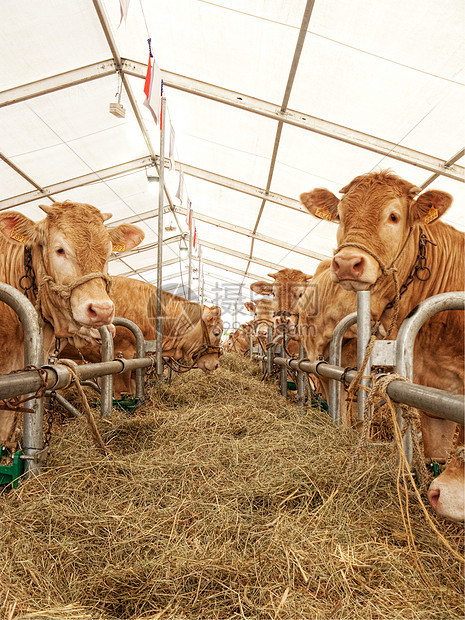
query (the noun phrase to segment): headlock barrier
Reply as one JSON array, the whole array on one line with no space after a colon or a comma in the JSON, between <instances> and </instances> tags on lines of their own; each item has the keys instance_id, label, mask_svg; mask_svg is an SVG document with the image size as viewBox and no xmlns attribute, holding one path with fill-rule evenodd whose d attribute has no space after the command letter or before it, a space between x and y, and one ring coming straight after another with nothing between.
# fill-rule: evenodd
<instances>
[{"instance_id":1,"label":"headlock barrier","mask_svg":"<svg viewBox=\"0 0 465 620\"><path fill-rule=\"evenodd\" d=\"M26 472L38 472L45 456L43 435L44 395L69 386L75 373L82 384L98 388L90 379L102 378L100 389L102 418L111 415L113 400L113 375L128 371L136 371L136 404L144 402L144 389L145 369L154 365L154 359L145 352L153 350L153 342L145 342L140 328L129 319L115 318L114 324L131 330L136 338L136 355L134 359L114 358L113 341L108 327L99 328L102 341L102 362L79 365L69 360L64 364L54 359L44 365L43 335L39 316L30 301L14 287L0 283L0 300L7 304L17 313L24 332L24 369L0 376L0 399L6 400L23 395L28 399L28 412L24 413L22 441ZM388 384L386 392L394 402L417 408L438 417L448 419L460 424L464 424L465 396L412 383L414 341L422 325L434 314L447 310L465 310L465 291L440 294L422 301L402 324L395 341L377 340L364 368L364 373L358 393L358 420L363 419L367 395L372 379L369 375L371 366L389 366L408 381L395 379ZM296 385L299 405L305 405L304 376L309 373L329 379L329 413L333 420L340 423L340 388L342 383L350 384L357 374L358 370L348 370L340 366L342 342L345 333L352 325L357 324L357 365L359 369L364 360L366 347L371 335L370 292L362 291L357 294L357 311L344 318L335 328L330 345L329 362L320 359L313 361L307 359L301 342L299 346L299 359L285 357L285 347L279 345L279 354L274 357L271 327L268 332L266 353L252 352L253 357L263 363L264 374L271 375L274 363L280 370L281 393L285 396L287 392L287 371L291 369L297 373ZM80 415L79 411L58 393L55 398L74 415ZM411 447L406 439L406 453L410 463L412 459Z\"/></svg>"}]
</instances>

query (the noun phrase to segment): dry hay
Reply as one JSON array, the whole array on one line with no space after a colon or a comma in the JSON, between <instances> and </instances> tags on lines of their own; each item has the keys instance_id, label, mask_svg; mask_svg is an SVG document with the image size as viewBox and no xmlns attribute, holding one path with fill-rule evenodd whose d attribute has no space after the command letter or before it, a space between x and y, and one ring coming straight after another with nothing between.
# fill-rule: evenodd
<instances>
[{"instance_id":1,"label":"dry hay","mask_svg":"<svg viewBox=\"0 0 465 620\"><path fill-rule=\"evenodd\" d=\"M409 547L398 509L392 456L387 448L367 446L347 477L343 476L357 440L352 430L334 426L324 414L301 409L281 398L275 385L260 383L256 365L234 354L224 355L221 368L208 377L197 370L180 376L152 391L151 400L130 417L117 412L111 423L98 422L113 454L101 458L92 443L83 419L71 421L54 431L48 469L0 498L3 510L0 618L206 618L292 618L386 618L463 618L463 584L459 564L439 543L412 500L411 514L416 553ZM444 522L439 525L456 548L462 548L462 527Z\"/></svg>"}]
</instances>

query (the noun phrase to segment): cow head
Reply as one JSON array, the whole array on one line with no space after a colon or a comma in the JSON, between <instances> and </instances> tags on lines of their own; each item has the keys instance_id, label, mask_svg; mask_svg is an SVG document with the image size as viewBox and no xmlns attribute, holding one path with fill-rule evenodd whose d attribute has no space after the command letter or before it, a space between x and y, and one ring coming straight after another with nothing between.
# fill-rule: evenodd
<instances>
[{"instance_id":1,"label":"cow head","mask_svg":"<svg viewBox=\"0 0 465 620\"><path fill-rule=\"evenodd\" d=\"M99 339L98 327L110 325L114 315L114 305L109 296L111 280L108 275L107 262L113 248L130 250L144 239L143 231L133 225L121 225L110 230L103 224L112 214L103 214L91 205L67 202L40 207L47 215L45 219L35 222L17 212L5 212L0 215L0 232L13 243L30 249L38 290L38 303L43 317L53 325L55 336L59 338L71 338L77 347Z\"/></svg>"},{"instance_id":2,"label":"cow head","mask_svg":"<svg viewBox=\"0 0 465 620\"><path fill-rule=\"evenodd\" d=\"M286 268L274 273L267 274L275 281L271 283L263 281L254 282L250 286L251 290L258 294L273 296L273 315L274 327L277 333L286 333L290 336L296 336L297 332L298 316L297 307L300 299L304 293L312 276L306 274L299 270Z\"/></svg>"},{"instance_id":3,"label":"cow head","mask_svg":"<svg viewBox=\"0 0 465 620\"><path fill-rule=\"evenodd\" d=\"M435 511L441 516L452 521L461 522L465 522L465 470L464 449L462 444L455 457L450 462L442 473L433 481L428 490L427 496L429 502Z\"/></svg>"},{"instance_id":4,"label":"cow head","mask_svg":"<svg viewBox=\"0 0 465 620\"><path fill-rule=\"evenodd\" d=\"M221 319L221 308L218 306L202 306L202 319L206 327L209 341L211 346L218 347L220 346L223 329L223 323ZM219 355L216 351L215 353L208 353L200 357L197 362L198 367L205 372L216 370L219 364Z\"/></svg>"},{"instance_id":5,"label":"cow head","mask_svg":"<svg viewBox=\"0 0 465 620\"><path fill-rule=\"evenodd\" d=\"M254 313L253 330L254 335L263 340L267 338L268 328L274 326L273 317L273 301L268 299L260 299L253 302L254 301L245 302L244 305L247 310Z\"/></svg>"},{"instance_id":6,"label":"cow head","mask_svg":"<svg viewBox=\"0 0 465 620\"><path fill-rule=\"evenodd\" d=\"M443 191L431 190L423 192L416 186L386 171L359 176L339 191L344 195L339 199L326 189L316 189L300 196L301 201L308 211L317 217L339 223L337 237L338 248L331 264L331 274L333 281L338 283L347 290L368 290L376 284L382 273L380 262L388 269L400 256L408 240L412 228L419 225L426 225L442 216L452 204L452 197Z\"/></svg>"}]
</instances>

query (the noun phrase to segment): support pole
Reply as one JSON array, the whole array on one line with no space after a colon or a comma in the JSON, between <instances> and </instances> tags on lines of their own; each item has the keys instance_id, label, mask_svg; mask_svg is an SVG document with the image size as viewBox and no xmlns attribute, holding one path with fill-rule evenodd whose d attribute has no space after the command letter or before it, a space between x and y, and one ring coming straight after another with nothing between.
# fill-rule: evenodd
<instances>
[{"instance_id":1,"label":"support pole","mask_svg":"<svg viewBox=\"0 0 465 620\"><path fill-rule=\"evenodd\" d=\"M113 375L109 374L101 377L101 396L100 400L101 404L101 418L108 418L112 416L113 400ZM101 356L102 362L112 361L114 357L113 339L107 326L99 327L99 331L102 342L102 351Z\"/></svg>"},{"instance_id":2,"label":"support pole","mask_svg":"<svg viewBox=\"0 0 465 620\"><path fill-rule=\"evenodd\" d=\"M120 317L115 317L113 321L113 325L125 327L134 334L136 341L136 347L135 358L143 358L145 355L145 342L143 333L138 325L128 319ZM136 405L142 404L145 400L145 368L137 368L135 372L135 391Z\"/></svg>"},{"instance_id":3,"label":"support pole","mask_svg":"<svg viewBox=\"0 0 465 620\"><path fill-rule=\"evenodd\" d=\"M305 405L304 381L305 379L303 371L299 367L297 373L297 383L298 407L304 407ZM299 359L303 359L306 356L302 341L299 341Z\"/></svg>"},{"instance_id":4,"label":"support pole","mask_svg":"<svg viewBox=\"0 0 465 620\"><path fill-rule=\"evenodd\" d=\"M268 376L269 377L270 377L272 372L273 356L273 349L271 346L271 344L273 336L273 330L270 326L267 329L267 353L266 362L267 364L266 369Z\"/></svg>"},{"instance_id":5,"label":"support pole","mask_svg":"<svg viewBox=\"0 0 465 620\"><path fill-rule=\"evenodd\" d=\"M43 336L41 322L33 305L24 295L15 288L7 284L0 283L0 299L15 311L22 325L24 337L24 366L31 365L41 367L44 361ZM29 400L26 406L34 411L31 413L25 412L23 419L23 455L25 459L25 470L34 473L40 473L40 462L34 458L43 448L43 437L42 433L44 404L42 397ZM32 393L24 394L26 398L35 393L34 389Z\"/></svg>"},{"instance_id":6,"label":"support pole","mask_svg":"<svg viewBox=\"0 0 465 620\"><path fill-rule=\"evenodd\" d=\"M158 222L157 268L157 306L156 329L156 361L157 375L161 381L163 375L162 337L162 276L163 254L163 224L164 202L164 157L165 135L166 103L166 98L162 96L161 109L160 136L160 156L159 177Z\"/></svg>"},{"instance_id":7,"label":"support pole","mask_svg":"<svg viewBox=\"0 0 465 620\"><path fill-rule=\"evenodd\" d=\"M253 356L253 333L251 330L249 337L249 356L251 360Z\"/></svg>"},{"instance_id":8,"label":"support pole","mask_svg":"<svg viewBox=\"0 0 465 620\"><path fill-rule=\"evenodd\" d=\"M370 291L357 291L357 368L360 369L363 363L365 357L365 353L371 336L371 316ZM358 413L357 417L360 421L364 419L364 408L367 401L367 392L363 389L359 389L357 397ZM369 375L371 370L371 358L367 360L363 375ZM371 380L363 378L359 381L362 386L369 386Z\"/></svg>"},{"instance_id":9,"label":"support pole","mask_svg":"<svg viewBox=\"0 0 465 620\"><path fill-rule=\"evenodd\" d=\"M331 337L329 353L329 364L336 366L341 366L343 337L348 329L357 322L357 312L353 312L342 319L336 326ZM337 423L341 423L341 394L342 384L338 381L334 379L329 379L329 412L332 419Z\"/></svg>"},{"instance_id":10,"label":"support pole","mask_svg":"<svg viewBox=\"0 0 465 620\"><path fill-rule=\"evenodd\" d=\"M285 363L280 369L280 387L282 396L285 398L287 397L287 366ZM281 355L284 360L285 358L286 360L285 355L284 345L283 344L279 346L280 354Z\"/></svg>"},{"instance_id":11,"label":"support pole","mask_svg":"<svg viewBox=\"0 0 465 620\"><path fill-rule=\"evenodd\" d=\"M193 245L192 224L193 218L192 214L192 210L190 211L189 226L189 233L188 256L188 294L187 298L190 302L191 300L192 275L192 263Z\"/></svg>"}]
</instances>

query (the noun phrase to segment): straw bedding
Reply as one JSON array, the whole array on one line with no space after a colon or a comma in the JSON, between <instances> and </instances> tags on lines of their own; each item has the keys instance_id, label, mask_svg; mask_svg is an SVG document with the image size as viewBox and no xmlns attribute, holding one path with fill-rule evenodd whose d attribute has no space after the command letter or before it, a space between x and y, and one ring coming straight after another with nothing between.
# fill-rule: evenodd
<instances>
[{"instance_id":1,"label":"straw bedding","mask_svg":"<svg viewBox=\"0 0 465 620\"><path fill-rule=\"evenodd\" d=\"M194 370L152 390L149 401L132 416L116 412L111 422L98 422L112 455L103 458L94 447L84 420L72 420L54 429L48 468L39 476L2 495L0 618L180 618L263 618L284 619L343 618L385 618L446 619L463 617L463 583L460 565L438 541L412 499L410 511L416 549L412 548L400 518L395 482L395 463L389 447L366 447L348 475L344 475L358 439L350 429L334 426L324 413L301 408L280 398L276 384L261 384L255 364L234 354L225 354L220 369L208 376ZM440 521L440 528L454 547L463 552L462 526Z\"/></svg>"}]
</instances>

